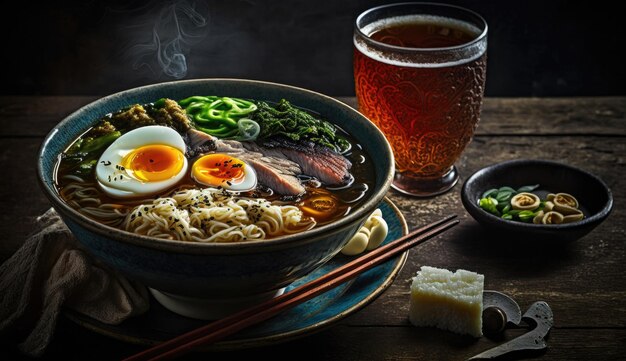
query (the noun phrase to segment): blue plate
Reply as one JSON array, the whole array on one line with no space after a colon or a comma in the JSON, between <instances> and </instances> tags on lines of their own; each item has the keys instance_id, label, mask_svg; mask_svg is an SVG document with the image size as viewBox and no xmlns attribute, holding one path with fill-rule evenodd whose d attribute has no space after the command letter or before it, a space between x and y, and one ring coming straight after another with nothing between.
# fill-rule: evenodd
<instances>
[{"instance_id":1,"label":"blue plate","mask_svg":"<svg viewBox=\"0 0 626 361\"><path fill-rule=\"evenodd\" d=\"M409 251L375 268L364 273L355 279L289 310L273 318L239 333L225 341L209 346L209 350L224 350L254 347L288 341L320 330L340 320L365 306L383 293L392 283L404 264ZM152 298L150 310L145 314L128 320L119 325L107 325L88 317L70 310L66 310L66 316L73 321L95 332L128 342L137 344L152 345L174 337L204 325L207 322L184 317L168 311ZM383 243L388 243L408 233L406 221L401 213L389 199L385 198L380 208L389 227L389 234ZM352 257L339 255L317 270L287 287L287 291L321 276L353 259Z\"/></svg>"}]
</instances>

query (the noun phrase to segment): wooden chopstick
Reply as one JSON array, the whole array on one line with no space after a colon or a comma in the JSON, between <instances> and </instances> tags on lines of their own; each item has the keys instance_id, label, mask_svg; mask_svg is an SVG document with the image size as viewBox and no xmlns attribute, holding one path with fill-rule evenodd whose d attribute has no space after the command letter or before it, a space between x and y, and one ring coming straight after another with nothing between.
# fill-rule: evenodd
<instances>
[{"instance_id":1,"label":"wooden chopstick","mask_svg":"<svg viewBox=\"0 0 626 361\"><path fill-rule=\"evenodd\" d=\"M201 345L206 345L217 341L245 328L270 318L283 311L304 302L341 284L411 248L432 238L459 223L459 220L451 220L457 216L453 214L443 219L422 227L398 239L361 256L342 266L289 292L221 319L150 348L125 359L125 361L146 360L160 360L169 359L184 354Z\"/></svg>"}]
</instances>

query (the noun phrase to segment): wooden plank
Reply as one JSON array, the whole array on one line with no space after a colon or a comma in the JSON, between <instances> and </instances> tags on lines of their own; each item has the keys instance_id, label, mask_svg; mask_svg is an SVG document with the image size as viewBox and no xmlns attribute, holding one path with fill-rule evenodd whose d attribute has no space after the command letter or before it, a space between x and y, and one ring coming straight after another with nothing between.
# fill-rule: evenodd
<instances>
[{"instance_id":1,"label":"wooden plank","mask_svg":"<svg viewBox=\"0 0 626 361\"><path fill-rule=\"evenodd\" d=\"M271 355L272 360L343 360L347 361L378 360L463 360L498 345L504 341L494 341L483 337L477 340L447 332L429 328L418 328L407 325L396 327L353 327L345 325L337 325L321 332L290 342L258 348L225 352L195 353L185 356L184 360L230 359L252 360L258 359L260 354ZM626 329L567 329L553 328L549 336L548 341L549 348L540 359L557 361L564 360L612 360L623 359L626 345ZM104 360L121 359L142 350L141 346L133 345L98 335L62 320L51 346L41 360ZM5 345L3 349L9 360L27 360ZM524 333L525 330L506 330L506 341ZM518 359L533 359L532 354ZM0 340L0 345L7 340Z\"/></svg>"},{"instance_id":2,"label":"wooden plank","mask_svg":"<svg viewBox=\"0 0 626 361\"><path fill-rule=\"evenodd\" d=\"M514 134L535 135L539 136L548 135L597 135L622 136L626 135L626 97L588 97L566 98L494 98L490 97L484 99L480 123L476 131L476 135L507 135ZM339 97L338 99L357 109L356 97Z\"/></svg>"},{"instance_id":3,"label":"wooden plank","mask_svg":"<svg viewBox=\"0 0 626 361\"><path fill-rule=\"evenodd\" d=\"M579 98L485 98L482 116L476 135L505 135L514 134L537 135L591 135L622 136L626 135L626 97L583 97ZM29 97L1 96L0 101L0 120L3 125L0 129L0 136L44 136L57 123L67 115L97 98L86 96L45 96ZM352 97L338 97L351 106L356 107L356 99Z\"/></svg>"},{"instance_id":4,"label":"wooden plank","mask_svg":"<svg viewBox=\"0 0 626 361\"><path fill-rule=\"evenodd\" d=\"M626 135L626 97L582 97L578 98L486 98L483 109L483 115L477 131L478 135L515 134L540 135L552 134L581 135Z\"/></svg>"},{"instance_id":5,"label":"wooden plank","mask_svg":"<svg viewBox=\"0 0 626 361\"><path fill-rule=\"evenodd\" d=\"M98 98L93 96L2 96L0 99L0 121L2 125L0 128L0 136L36 136L43 137L59 122L68 115L81 107Z\"/></svg>"}]
</instances>

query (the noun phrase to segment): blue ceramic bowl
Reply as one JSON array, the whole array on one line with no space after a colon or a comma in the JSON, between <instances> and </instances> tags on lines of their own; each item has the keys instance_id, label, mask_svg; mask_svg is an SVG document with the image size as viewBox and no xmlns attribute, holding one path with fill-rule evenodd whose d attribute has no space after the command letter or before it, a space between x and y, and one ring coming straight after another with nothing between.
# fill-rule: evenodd
<instances>
[{"instance_id":1,"label":"blue ceramic bowl","mask_svg":"<svg viewBox=\"0 0 626 361\"><path fill-rule=\"evenodd\" d=\"M461 196L463 204L466 209L474 219L490 230L489 235L495 239L501 240L505 239L532 243L537 242L546 246L574 241L589 233L607 218L611 211L613 203L612 193L606 184L598 177L581 169L553 161L522 159L503 162L491 165L476 172L467 179L462 187ZM536 193L540 196L544 196L548 193L564 192L574 195L578 200L585 217L582 221L572 223L543 225L506 220L485 211L479 207L478 203L484 192L490 189L508 186L515 188L534 184L541 184Z\"/></svg>"},{"instance_id":2,"label":"blue ceramic bowl","mask_svg":"<svg viewBox=\"0 0 626 361\"><path fill-rule=\"evenodd\" d=\"M160 291L172 294L194 297L242 297L274 292L316 269L333 257L357 230L371 212L379 205L390 186L394 170L394 162L390 146L381 132L367 119L351 107L324 95L296 87L258 81L227 79L206 79L162 83L129 90L102 98L85 106L64 119L47 135L39 152L38 176L42 189L78 240L95 256L128 277ZM369 154L376 165L375 186L369 198L345 217L333 223L304 232L275 239L240 243L198 243L164 240L138 235L103 225L80 214L62 201L54 185L54 169L60 153L77 137L104 115L134 103L147 103L163 97L182 99L192 95L204 95L208 94L276 101L285 98L300 107L312 110L350 132Z\"/></svg>"}]
</instances>

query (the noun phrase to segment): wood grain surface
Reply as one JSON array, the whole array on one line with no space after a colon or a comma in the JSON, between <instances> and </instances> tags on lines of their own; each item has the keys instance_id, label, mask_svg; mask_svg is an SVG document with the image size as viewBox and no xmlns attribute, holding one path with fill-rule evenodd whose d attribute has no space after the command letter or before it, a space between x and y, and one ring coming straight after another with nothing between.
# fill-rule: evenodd
<instances>
[{"instance_id":1,"label":"wood grain surface","mask_svg":"<svg viewBox=\"0 0 626 361\"><path fill-rule=\"evenodd\" d=\"M525 355L522 359L538 356L542 360L609 360L626 359L626 239L624 207L626 200L626 97L600 97L596 98L486 98L477 134L457 164L461 175L460 183L451 191L433 199L415 199L390 191L388 196L402 211L411 229L451 213L459 214L461 224L446 234L411 251L409 259L393 285L378 299L360 311L327 330L289 343L237 352L189 355L190 359L223 359L256 358L262 355L273 359L402 360L462 360L500 343L486 338L475 340L436 330L411 327L407 319L410 279L422 264L451 269L464 268L485 274L485 288L504 292L514 297L523 309L539 299L548 302L554 311L555 325L550 335L548 352L537 355ZM460 201L460 186L469 175L480 168L501 161L520 158L549 159L580 167L601 177L613 191L614 210L607 220L587 236L568 246L555 248L532 248L494 238L466 213ZM0 176L0 200L3 211L0 215L0 260L5 260L17 250L31 229L34 218L50 206L39 189L35 174L36 154L43 137L58 121L96 97L0 97L0 159L3 171ZM118 359L142 349L85 330L63 318L60 323L55 339L43 359L92 360ZM7 353L10 359L22 359L11 347L11 336L3 338L0 354ZM522 334L523 330L507 330L507 339ZM355 98L339 98L355 107Z\"/></svg>"}]
</instances>

